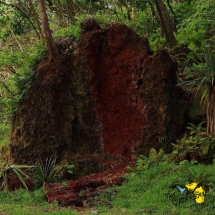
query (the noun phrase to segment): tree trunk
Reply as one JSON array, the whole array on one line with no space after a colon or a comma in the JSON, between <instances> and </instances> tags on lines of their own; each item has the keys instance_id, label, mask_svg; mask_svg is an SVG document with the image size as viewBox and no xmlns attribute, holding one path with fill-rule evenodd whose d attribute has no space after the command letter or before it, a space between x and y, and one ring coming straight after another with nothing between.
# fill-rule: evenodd
<instances>
[{"instance_id":1,"label":"tree trunk","mask_svg":"<svg viewBox=\"0 0 215 215\"><path fill-rule=\"evenodd\" d=\"M120 0L121 5L122 5L126 8L127 12L127 18L130 22L131 18L131 13L130 15L131 11L128 5L127 1L123 0Z\"/></svg>"},{"instance_id":2,"label":"tree trunk","mask_svg":"<svg viewBox=\"0 0 215 215\"><path fill-rule=\"evenodd\" d=\"M215 137L215 88L214 86L211 90L207 99L206 107L207 109L207 134L212 136Z\"/></svg>"},{"instance_id":3,"label":"tree trunk","mask_svg":"<svg viewBox=\"0 0 215 215\"><path fill-rule=\"evenodd\" d=\"M177 32L177 29L176 24L177 20L176 22L176 16L172 7L169 0L167 0L167 3L170 10L174 18L173 17L173 21L170 16L169 14L170 19L172 22L172 24L174 32L178 33Z\"/></svg>"},{"instance_id":4,"label":"tree trunk","mask_svg":"<svg viewBox=\"0 0 215 215\"><path fill-rule=\"evenodd\" d=\"M66 0L67 7L68 9L68 13L69 17L73 24L76 22L75 15L75 11L74 4L72 0Z\"/></svg>"},{"instance_id":5,"label":"tree trunk","mask_svg":"<svg viewBox=\"0 0 215 215\"><path fill-rule=\"evenodd\" d=\"M159 16L163 27L164 32L168 47L172 48L173 46L177 45L177 42L174 35L172 23L169 16L168 17L167 11L165 5L162 0L154 0Z\"/></svg>"},{"instance_id":6,"label":"tree trunk","mask_svg":"<svg viewBox=\"0 0 215 215\"><path fill-rule=\"evenodd\" d=\"M46 11L45 4L44 0L39 0L39 6L42 23L42 25L43 35L46 41L48 46L49 54L50 54L52 59L55 62L56 66L57 67L58 67L60 63L60 56L58 52L57 47L52 36L52 34L49 26L48 19Z\"/></svg>"},{"instance_id":7,"label":"tree trunk","mask_svg":"<svg viewBox=\"0 0 215 215\"><path fill-rule=\"evenodd\" d=\"M38 15L35 10L33 5L32 0L28 0L29 5L32 16L33 14L35 24L38 31L38 32L40 39L44 38L42 33L42 29L41 29L39 20Z\"/></svg>"},{"instance_id":8,"label":"tree trunk","mask_svg":"<svg viewBox=\"0 0 215 215\"><path fill-rule=\"evenodd\" d=\"M56 10L59 21L60 26L62 27L66 27L67 25L65 21L65 19L63 13L63 6L60 0L57 0L57 3Z\"/></svg>"},{"instance_id":9,"label":"tree trunk","mask_svg":"<svg viewBox=\"0 0 215 215\"><path fill-rule=\"evenodd\" d=\"M160 26L161 28L161 37L165 36L164 35L163 25L162 24L160 18L155 10L153 5L152 2L149 1L148 3L150 7L152 14L153 15Z\"/></svg>"}]
</instances>

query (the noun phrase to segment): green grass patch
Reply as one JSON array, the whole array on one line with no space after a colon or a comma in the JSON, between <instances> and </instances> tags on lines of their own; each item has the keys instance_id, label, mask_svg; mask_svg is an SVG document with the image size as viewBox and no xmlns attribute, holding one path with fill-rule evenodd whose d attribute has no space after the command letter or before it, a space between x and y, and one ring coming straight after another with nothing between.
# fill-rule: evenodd
<instances>
[{"instance_id":1,"label":"green grass patch","mask_svg":"<svg viewBox=\"0 0 215 215\"><path fill-rule=\"evenodd\" d=\"M149 169L145 169L137 173L133 173L126 176L127 181L120 187L116 187L112 188L111 207L106 204L98 206L98 212L102 214L142 214L177 215L182 215L186 214L190 215L203 214L214 214L215 206L215 194L214 185L215 181L212 177L215 173L215 165L209 165L207 166L202 164L194 165L191 168L194 175L189 172L188 168L184 166L180 166L170 163L160 163L160 164ZM195 198L193 193L187 190L187 191L181 194L178 188L171 189L172 186L177 184L181 186L193 182L198 182L205 179L200 177L204 177L208 184L203 186L205 190L207 189L203 204L196 203ZM203 174L206 172L212 174ZM174 197L170 196L174 194Z\"/></svg>"},{"instance_id":2,"label":"green grass patch","mask_svg":"<svg viewBox=\"0 0 215 215\"><path fill-rule=\"evenodd\" d=\"M20 189L19 190L13 191L7 193L3 192L0 192L0 214L23 215L23 214L28 215L41 215L45 214L62 215L74 215L78 213L69 208L61 208L56 204L48 204L45 199L44 197L45 193L42 189L33 191L29 191Z\"/></svg>"}]
</instances>

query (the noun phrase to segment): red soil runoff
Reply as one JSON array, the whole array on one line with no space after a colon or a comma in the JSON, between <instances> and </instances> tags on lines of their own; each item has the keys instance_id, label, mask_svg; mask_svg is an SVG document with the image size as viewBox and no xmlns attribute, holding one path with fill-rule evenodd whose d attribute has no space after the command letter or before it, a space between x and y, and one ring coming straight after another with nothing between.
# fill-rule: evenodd
<instances>
[{"instance_id":1,"label":"red soil runoff","mask_svg":"<svg viewBox=\"0 0 215 215\"><path fill-rule=\"evenodd\" d=\"M104 190L113 185L121 185L124 181L123 175L129 172L126 165L116 165L112 164L110 168L104 172L92 174L87 176L83 176L77 180L69 182L67 186L63 188L62 184L49 184L45 185L45 190L47 190L46 198L49 203L54 202L52 201L57 201L60 206L71 206L77 208L83 207L84 204L90 206L90 201L96 196L100 195ZM134 166L134 163L130 163L130 166ZM82 194L77 194L81 191L83 191Z\"/></svg>"}]
</instances>

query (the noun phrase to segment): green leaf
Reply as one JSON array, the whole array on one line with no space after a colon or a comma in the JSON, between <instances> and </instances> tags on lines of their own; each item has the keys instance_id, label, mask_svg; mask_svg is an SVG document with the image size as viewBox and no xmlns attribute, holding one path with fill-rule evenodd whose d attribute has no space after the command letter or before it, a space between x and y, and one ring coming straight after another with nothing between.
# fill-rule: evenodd
<instances>
[{"instance_id":1,"label":"green leaf","mask_svg":"<svg viewBox=\"0 0 215 215\"><path fill-rule=\"evenodd\" d=\"M179 165L184 166L186 166L190 164L188 160L184 160L180 162Z\"/></svg>"},{"instance_id":2,"label":"green leaf","mask_svg":"<svg viewBox=\"0 0 215 215\"><path fill-rule=\"evenodd\" d=\"M149 159L155 160L157 156L157 153L155 149L153 148L151 148L149 154Z\"/></svg>"},{"instance_id":3,"label":"green leaf","mask_svg":"<svg viewBox=\"0 0 215 215\"><path fill-rule=\"evenodd\" d=\"M22 176L19 172L20 171L18 171L15 169L12 170L16 173L16 174L23 185L28 191L28 188Z\"/></svg>"},{"instance_id":4,"label":"green leaf","mask_svg":"<svg viewBox=\"0 0 215 215\"><path fill-rule=\"evenodd\" d=\"M209 148L210 144L210 142L208 141L203 141L200 146L201 151L202 149L202 154L205 155L209 154L208 153Z\"/></svg>"}]
</instances>

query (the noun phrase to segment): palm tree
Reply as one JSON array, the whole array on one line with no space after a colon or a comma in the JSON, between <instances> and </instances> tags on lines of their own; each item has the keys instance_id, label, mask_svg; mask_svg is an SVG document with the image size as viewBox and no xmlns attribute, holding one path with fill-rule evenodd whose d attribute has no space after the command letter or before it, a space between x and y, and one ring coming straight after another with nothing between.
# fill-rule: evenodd
<instances>
[{"instance_id":1,"label":"palm tree","mask_svg":"<svg viewBox=\"0 0 215 215\"><path fill-rule=\"evenodd\" d=\"M212 136L215 137L215 57L210 47L208 47L203 55L202 62L194 64L191 70L193 71L193 76L192 80L189 72L189 74L185 80L178 85L182 86L187 87L190 89L195 86L196 92L196 93L201 94L201 102L204 101L204 105L206 106L207 126L207 134Z\"/></svg>"}]
</instances>

